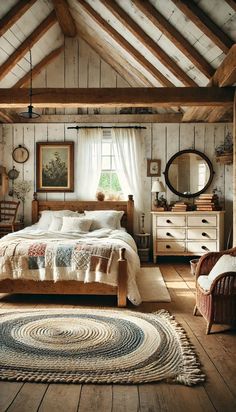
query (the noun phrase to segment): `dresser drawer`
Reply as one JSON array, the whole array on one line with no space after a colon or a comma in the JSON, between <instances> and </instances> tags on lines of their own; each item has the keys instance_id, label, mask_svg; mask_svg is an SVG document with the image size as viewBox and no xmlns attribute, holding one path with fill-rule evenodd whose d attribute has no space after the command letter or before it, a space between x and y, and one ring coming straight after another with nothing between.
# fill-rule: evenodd
<instances>
[{"instance_id":1,"label":"dresser drawer","mask_svg":"<svg viewBox=\"0 0 236 412\"><path fill-rule=\"evenodd\" d=\"M156 226L163 226L167 227L176 226L185 226L186 220L186 219L185 215L178 215L170 214L172 215L161 216L157 216L156 219Z\"/></svg>"},{"instance_id":2,"label":"dresser drawer","mask_svg":"<svg viewBox=\"0 0 236 412\"><path fill-rule=\"evenodd\" d=\"M217 224L217 215L211 215L211 216L202 214L204 215L194 216L187 216L187 223L189 227L199 226L204 227L216 226Z\"/></svg>"},{"instance_id":3,"label":"dresser drawer","mask_svg":"<svg viewBox=\"0 0 236 412\"><path fill-rule=\"evenodd\" d=\"M187 239L190 240L216 240L217 238L217 230L213 228L209 228L208 227L204 228L200 228L202 229L196 228L187 229Z\"/></svg>"},{"instance_id":4,"label":"dresser drawer","mask_svg":"<svg viewBox=\"0 0 236 412\"><path fill-rule=\"evenodd\" d=\"M210 251L217 251L217 242L211 241L204 241L200 242L187 242L187 251L197 255L199 254L203 254Z\"/></svg>"},{"instance_id":5,"label":"dresser drawer","mask_svg":"<svg viewBox=\"0 0 236 412\"><path fill-rule=\"evenodd\" d=\"M185 242L179 241L157 241L156 244L156 252L164 252L168 253L179 252L184 252L185 250Z\"/></svg>"},{"instance_id":6,"label":"dresser drawer","mask_svg":"<svg viewBox=\"0 0 236 412\"><path fill-rule=\"evenodd\" d=\"M171 240L178 239L185 239L186 233L185 229L175 228L169 227L171 228L157 228L156 233L156 238L159 239L167 239Z\"/></svg>"}]
</instances>

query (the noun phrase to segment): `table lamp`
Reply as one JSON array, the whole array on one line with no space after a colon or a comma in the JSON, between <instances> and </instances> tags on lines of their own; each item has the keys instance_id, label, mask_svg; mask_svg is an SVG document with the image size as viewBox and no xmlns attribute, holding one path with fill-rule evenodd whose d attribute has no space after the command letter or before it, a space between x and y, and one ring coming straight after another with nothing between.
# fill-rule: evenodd
<instances>
[{"instance_id":1,"label":"table lamp","mask_svg":"<svg viewBox=\"0 0 236 412\"><path fill-rule=\"evenodd\" d=\"M156 194L154 201L154 207L156 208L161 206L158 197L158 193L161 192L165 192L166 190L162 182L158 180L157 180L153 182L151 192Z\"/></svg>"}]
</instances>

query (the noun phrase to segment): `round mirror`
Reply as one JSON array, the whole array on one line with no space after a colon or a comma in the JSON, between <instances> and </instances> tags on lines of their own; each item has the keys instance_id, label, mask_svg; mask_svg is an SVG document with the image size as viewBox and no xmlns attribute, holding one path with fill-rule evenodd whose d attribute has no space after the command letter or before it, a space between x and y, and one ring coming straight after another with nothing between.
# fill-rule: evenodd
<instances>
[{"instance_id":1,"label":"round mirror","mask_svg":"<svg viewBox=\"0 0 236 412\"><path fill-rule=\"evenodd\" d=\"M170 190L177 195L188 198L197 196L206 190L212 182L214 171L211 163L207 156L196 150L192 150L182 150L171 157L167 164L164 172L166 183Z\"/></svg>"}]
</instances>

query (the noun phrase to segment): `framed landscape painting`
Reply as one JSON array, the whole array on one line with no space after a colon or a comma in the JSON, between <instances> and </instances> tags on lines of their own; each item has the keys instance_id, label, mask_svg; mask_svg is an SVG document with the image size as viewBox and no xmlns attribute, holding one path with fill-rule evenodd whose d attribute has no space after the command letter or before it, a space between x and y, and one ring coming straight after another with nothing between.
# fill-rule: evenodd
<instances>
[{"instance_id":1,"label":"framed landscape painting","mask_svg":"<svg viewBox=\"0 0 236 412\"><path fill-rule=\"evenodd\" d=\"M36 190L40 192L70 192L74 190L74 142L38 142L36 145Z\"/></svg>"}]
</instances>

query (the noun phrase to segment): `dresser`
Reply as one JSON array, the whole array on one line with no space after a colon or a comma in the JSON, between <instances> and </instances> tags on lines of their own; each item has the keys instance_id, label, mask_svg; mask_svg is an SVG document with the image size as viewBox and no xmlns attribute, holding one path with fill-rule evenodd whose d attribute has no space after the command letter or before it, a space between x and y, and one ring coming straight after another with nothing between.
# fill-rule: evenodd
<instances>
[{"instance_id":1,"label":"dresser","mask_svg":"<svg viewBox=\"0 0 236 412\"><path fill-rule=\"evenodd\" d=\"M221 251L224 247L224 211L206 211L202 212L196 211L191 212L152 212L153 246L153 252L154 262L156 262L158 256L174 255L179 256L189 256L193 255L200 256L209 251Z\"/></svg>"}]
</instances>

